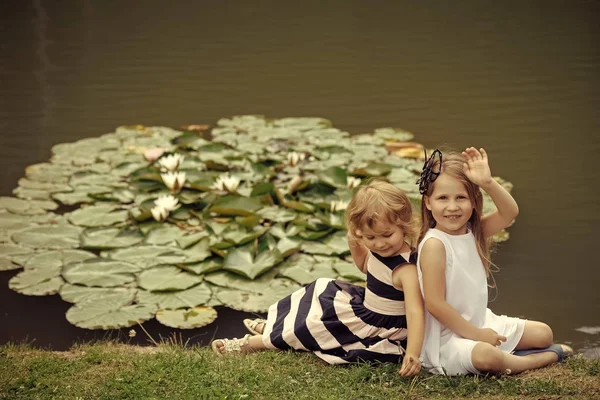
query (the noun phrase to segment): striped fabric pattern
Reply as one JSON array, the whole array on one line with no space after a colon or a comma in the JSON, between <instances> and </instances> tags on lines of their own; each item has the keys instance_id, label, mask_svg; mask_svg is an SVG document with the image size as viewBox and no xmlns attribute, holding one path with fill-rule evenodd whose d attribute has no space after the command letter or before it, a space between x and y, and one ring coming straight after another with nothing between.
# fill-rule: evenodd
<instances>
[{"instance_id":1,"label":"striped fabric pattern","mask_svg":"<svg viewBox=\"0 0 600 400\"><path fill-rule=\"evenodd\" d=\"M404 294L392 286L392 272L395 267L408 262L401 256L383 258L370 252L368 260L366 288L337 280L321 278L277 302L269 308L266 325L263 334L263 341L266 347L271 349L311 351L330 364L343 364L355 362L384 362L401 363L406 345L407 329L404 305ZM414 262L412 254L408 261Z\"/></svg>"}]
</instances>

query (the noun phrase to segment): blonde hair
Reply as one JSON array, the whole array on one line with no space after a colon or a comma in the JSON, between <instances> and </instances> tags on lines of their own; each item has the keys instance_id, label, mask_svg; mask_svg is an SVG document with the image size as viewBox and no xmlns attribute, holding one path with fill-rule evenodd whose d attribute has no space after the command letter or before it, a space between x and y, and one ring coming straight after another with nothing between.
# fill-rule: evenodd
<instances>
[{"instance_id":1,"label":"blonde hair","mask_svg":"<svg viewBox=\"0 0 600 400\"><path fill-rule=\"evenodd\" d=\"M399 227L403 231L406 242L413 252L416 247L419 230L418 226L419 222L413 215L410 201L404 192L395 186L383 180L371 180L364 185L359 186L356 190L352 200L347 207L345 214L346 225L351 239L356 239L356 231L361 229L365 226L372 230L378 222L389 223Z\"/></svg>"},{"instance_id":2,"label":"blonde hair","mask_svg":"<svg viewBox=\"0 0 600 400\"><path fill-rule=\"evenodd\" d=\"M446 174L456 179L464 185L473 206L473 212L468 222L471 230L475 238L476 247L485 269L487 277L493 280L492 273L498 270L491 260L492 244L492 239L486 239L483 232L483 228L481 220L483 216L483 197L479 186L471 182L464 173L463 166L466 161L462 154L454 151L446 151L442 153L442 164L440 170L439 159L435 159L432 170L438 171L442 174ZM419 239L420 244L428 230L435 227L436 223L431 211L426 208L425 197L430 197L434 191L435 181L428 184L427 189L422 198L421 213L421 218L422 224ZM495 283L490 286L494 287Z\"/></svg>"}]
</instances>

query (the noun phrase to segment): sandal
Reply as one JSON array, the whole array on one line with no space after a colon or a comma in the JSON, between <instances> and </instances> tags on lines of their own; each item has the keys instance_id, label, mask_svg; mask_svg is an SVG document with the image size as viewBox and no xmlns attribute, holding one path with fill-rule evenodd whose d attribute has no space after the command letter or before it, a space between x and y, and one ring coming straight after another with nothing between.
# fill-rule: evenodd
<instances>
[{"instance_id":1,"label":"sandal","mask_svg":"<svg viewBox=\"0 0 600 400\"><path fill-rule=\"evenodd\" d=\"M574 350L570 346L563 344L554 344L546 348L534 349L518 350L513 352L512 354L518 356L525 356L531 354L535 354L549 351L553 352L557 354L558 358L557 362L562 362L566 358L570 357L574 354Z\"/></svg>"},{"instance_id":2,"label":"sandal","mask_svg":"<svg viewBox=\"0 0 600 400\"><path fill-rule=\"evenodd\" d=\"M243 323L247 330L254 335L262 335L262 332L258 332L256 329L258 325L263 324L263 331L264 333L264 328L266 325L266 320L261 318L257 318L255 319L245 319L244 318Z\"/></svg>"},{"instance_id":3,"label":"sandal","mask_svg":"<svg viewBox=\"0 0 600 400\"><path fill-rule=\"evenodd\" d=\"M243 338L239 339L235 338L231 339L216 339L211 342L211 348L216 355L221 356L225 354L236 352L245 353L242 348L246 346L252 353L253 349L249 346L248 338L252 335L246 334ZM220 342L222 345L221 349L218 345Z\"/></svg>"}]
</instances>

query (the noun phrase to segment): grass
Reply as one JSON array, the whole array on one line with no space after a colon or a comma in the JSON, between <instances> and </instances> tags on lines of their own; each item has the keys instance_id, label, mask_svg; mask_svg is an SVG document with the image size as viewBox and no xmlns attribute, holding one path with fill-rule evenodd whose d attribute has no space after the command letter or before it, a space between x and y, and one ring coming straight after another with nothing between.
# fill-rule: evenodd
<instances>
[{"instance_id":1,"label":"grass","mask_svg":"<svg viewBox=\"0 0 600 400\"><path fill-rule=\"evenodd\" d=\"M403 378L397 375L398 366L384 364L376 366L356 365L343 367L327 365L311 354L292 352L266 352L242 356L217 357L206 347L187 347L175 344L163 344L157 347L130 346L108 342L76 346L67 352L54 352L37 349L27 345L0 345L0 398L5 399L268 399L431 399L452 399L460 397L503 399L518 399L526 397L540 399L581 399L600 398L600 360L589 360L577 355L563 364L514 376L489 377L473 376L451 378L423 373L413 378Z\"/></svg>"}]
</instances>

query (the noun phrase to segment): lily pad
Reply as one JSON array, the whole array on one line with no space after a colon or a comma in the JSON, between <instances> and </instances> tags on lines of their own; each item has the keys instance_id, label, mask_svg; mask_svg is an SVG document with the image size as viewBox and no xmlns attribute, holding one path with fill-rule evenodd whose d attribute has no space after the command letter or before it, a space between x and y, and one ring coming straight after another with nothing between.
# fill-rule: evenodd
<instances>
[{"instance_id":1,"label":"lily pad","mask_svg":"<svg viewBox=\"0 0 600 400\"><path fill-rule=\"evenodd\" d=\"M61 267L49 267L51 268L37 269L28 269L21 272L9 280L9 287L13 290L26 295L41 296L53 294L57 293L64 282L60 275Z\"/></svg>"},{"instance_id":2,"label":"lily pad","mask_svg":"<svg viewBox=\"0 0 600 400\"><path fill-rule=\"evenodd\" d=\"M236 196L223 196L210 207L209 212L210 212L222 215L245 216L252 215L263 206L259 199Z\"/></svg>"},{"instance_id":3,"label":"lily pad","mask_svg":"<svg viewBox=\"0 0 600 400\"><path fill-rule=\"evenodd\" d=\"M79 235L82 229L72 226L63 225L61 226L43 226L28 228L13 234L12 239L17 243L37 248L55 249L68 248L75 248L79 246Z\"/></svg>"},{"instance_id":4,"label":"lily pad","mask_svg":"<svg viewBox=\"0 0 600 400\"><path fill-rule=\"evenodd\" d=\"M100 254L104 257L109 257L113 259L121 260L133 263L143 268L150 268L157 265L164 264L174 264L186 261L186 257L179 248L166 246L139 246L136 247L120 249Z\"/></svg>"},{"instance_id":5,"label":"lily pad","mask_svg":"<svg viewBox=\"0 0 600 400\"><path fill-rule=\"evenodd\" d=\"M156 306L150 305L139 305L139 304L123 306L119 300L114 299L103 301L88 301L76 304L69 309L66 314L67 320L72 324L81 328L90 329L116 329L136 325L152 318L155 314L156 310Z\"/></svg>"},{"instance_id":6,"label":"lily pad","mask_svg":"<svg viewBox=\"0 0 600 400\"><path fill-rule=\"evenodd\" d=\"M80 209L73 212L69 218L69 221L75 225L89 227L108 226L127 221L128 212L124 210L118 210L118 207L106 204L88 206Z\"/></svg>"},{"instance_id":7,"label":"lily pad","mask_svg":"<svg viewBox=\"0 0 600 400\"><path fill-rule=\"evenodd\" d=\"M62 274L65 280L72 284L78 284L87 286L106 287L115 287L135 281L135 275L142 269L134 264L122 261L97 258L93 259L75 262L64 267Z\"/></svg>"},{"instance_id":8,"label":"lily pad","mask_svg":"<svg viewBox=\"0 0 600 400\"><path fill-rule=\"evenodd\" d=\"M32 255L23 265L27 269L40 269L61 267L74 262L88 260L96 257L94 254L86 251L78 250L61 250L59 251L50 251Z\"/></svg>"},{"instance_id":9,"label":"lily pad","mask_svg":"<svg viewBox=\"0 0 600 400\"><path fill-rule=\"evenodd\" d=\"M178 267L187 271L197 274L197 275L206 274L222 269L223 265L223 260L219 257L214 257L205 260L201 262L188 264L177 264Z\"/></svg>"},{"instance_id":10,"label":"lily pad","mask_svg":"<svg viewBox=\"0 0 600 400\"><path fill-rule=\"evenodd\" d=\"M84 231L81 237L81 248L87 249L104 250L134 246L144 240L144 236L139 231L135 229L103 228L91 228Z\"/></svg>"},{"instance_id":11,"label":"lily pad","mask_svg":"<svg viewBox=\"0 0 600 400\"><path fill-rule=\"evenodd\" d=\"M184 290L167 292L156 292L144 290L140 290L137 295L137 303L142 304L155 304L161 309L176 309L188 307L194 307L205 304L212 296L211 290L204 284L200 284Z\"/></svg>"},{"instance_id":12,"label":"lily pad","mask_svg":"<svg viewBox=\"0 0 600 400\"><path fill-rule=\"evenodd\" d=\"M233 272L251 279L253 279L265 272L281 261L282 255L277 250L271 251L266 251L259 254L254 258L249 248L236 249L228 251L227 255L224 260L224 264L223 269Z\"/></svg>"},{"instance_id":13,"label":"lily pad","mask_svg":"<svg viewBox=\"0 0 600 400\"><path fill-rule=\"evenodd\" d=\"M323 243L315 242L303 242L303 251L310 254L331 255L341 255L349 253L349 249L345 232L339 232L333 235L332 235L326 239Z\"/></svg>"},{"instance_id":14,"label":"lily pad","mask_svg":"<svg viewBox=\"0 0 600 400\"><path fill-rule=\"evenodd\" d=\"M165 291L184 290L202 282L203 277L185 271L175 266L160 266L154 268L148 269L139 274L138 279L138 285L143 288L150 291Z\"/></svg>"},{"instance_id":15,"label":"lily pad","mask_svg":"<svg viewBox=\"0 0 600 400\"><path fill-rule=\"evenodd\" d=\"M213 322L217 316L216 310L211 307L201 306L187 309L169 310L158 310L156 314L156 319L162 324L170 327L184 329L190 329L205 326Z\"/></svg>"},{"instance_id":16,"label":"lily pad","mask_svg":"<svg viewBox=\"0 0 600 400\"><path fill-rule=\"evenodd\" d=\"M108 301L114 302L115 301L120 302L123 306L131 303L135 298L137 289L123 287L107 288L83 286L66 283L61 287L59 294L63 300L72 303L83 303L89 301L93 302Z\"/></svg>"}]
</instances>

